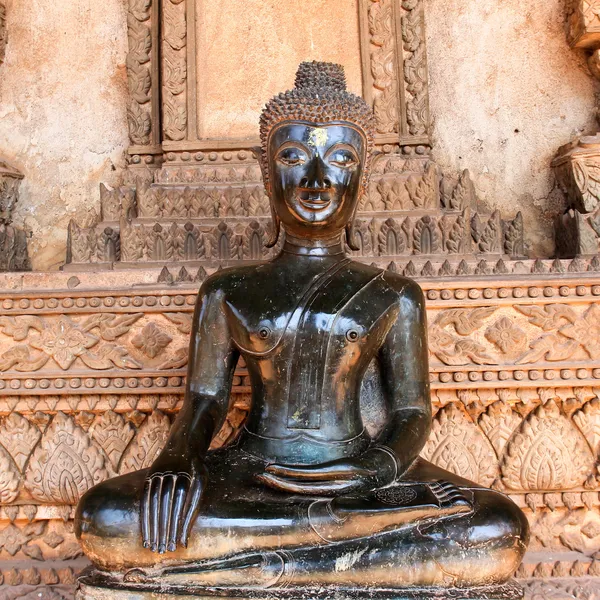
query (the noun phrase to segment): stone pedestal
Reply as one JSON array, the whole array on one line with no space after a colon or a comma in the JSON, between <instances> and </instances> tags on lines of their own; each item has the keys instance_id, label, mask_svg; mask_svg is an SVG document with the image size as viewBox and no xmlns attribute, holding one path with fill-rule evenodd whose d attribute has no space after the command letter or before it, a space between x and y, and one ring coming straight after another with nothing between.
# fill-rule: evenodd
<instances>
[{"instance_id":1,"label":"stone pedestal","mask_svg":"<svg viewBox=\"0 0 600 600\"><path fill-rule=\"evenodd\" d=\"M501 585L472 588L398 588L392 589L321 587L283 588L206 588L160 587L141 584L127 584L91 569L82 574L79 579L76 600L207 600L216 598L242 600L420 600L481 600L519 600L523 598L523 589L514 581Z\"/></svg>"}]
</instances>

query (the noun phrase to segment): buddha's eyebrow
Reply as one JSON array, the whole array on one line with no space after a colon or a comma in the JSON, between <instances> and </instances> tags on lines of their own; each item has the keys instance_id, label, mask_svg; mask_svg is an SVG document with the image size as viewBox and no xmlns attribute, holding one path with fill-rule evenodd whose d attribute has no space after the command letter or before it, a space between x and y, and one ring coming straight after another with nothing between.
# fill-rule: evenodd
<instances>
[{"instance_id":1,"label":"buddha's eyebrow","mask_svg":"<svg viewBox=\"0 0 600 600\"><path fill-rule=\"evenodd\" d=\"M308 154L306 155L311 155L312 151L302 142L298 140L286 140L277 148L277 152L289 147L299 146L302 149Z\"/></svg>"},{"instance_id":2,"label":"buddha's eyebrow","mask_svg":"<svg viewBox=\"0 0 600 600\"><path fill-rule=\"evenodd\" d=\"M345 142L340 141L335 143L327 150L326 155L327 156L333 152L337 150L343 149L347 150L352 153L355 158L358 159L358 152L355 147Z\"/></svg>"}]
</instances>

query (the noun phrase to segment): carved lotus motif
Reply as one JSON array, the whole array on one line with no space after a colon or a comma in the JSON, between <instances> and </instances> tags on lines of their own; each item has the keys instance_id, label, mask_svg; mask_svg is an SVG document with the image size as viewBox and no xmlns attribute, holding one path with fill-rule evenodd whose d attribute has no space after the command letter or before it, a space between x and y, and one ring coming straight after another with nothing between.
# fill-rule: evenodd
<instances>
[{"instance_id":1,"label":"carved lotus motif","mask_svg":"<svg viewBox=\"0 0 600 600\"><path fill-rule=\"evenodd\" d=\"M98 448L94 445L85 431L76 425L71 417L59 412L45 432L40 443L31 457L25 481L25 486L37 501L63 504L75 504L84 492L107 477L104 457Z\"/></svg>"},{"instance_id":2,"label":"carved lotus motif","mask_svg":"<svg viewBox=\"0 0 600 600\"><path fill-rule=\"evenodd\" d=\"M160 330L155 323L149 323L144 327L140 333L133 337L132 342L133 345L151 358L156 357L167 345L171 343L172 339L169 335Z\"/></svg>"},{"instance_id":3,"label":"carved lotus motif","mask_svg":"<svg viewBox=\"0 0 600 600\"><path fill-rule=\"evenodd\" d=\"M30 455L41 436L39 429L29 421L17 413L11 413L4 421L0 429L0 443L7 449L18 468L22 471Z\"/></svg>"},{"instance_id":4,"label":"carved lotus motif","mask_svg":"<svg viewBox=\"0 0 600 600\"><path fill-rule=\"evenodd\" d=\"M33 336L30 341L31 346L42 351L53 359L63 370L67 370L77 358L86 352L90 348L99 342L99 338L92 334L83 331L67 317L62 317L55 323L46 323L44 328L39 335Z\"/></svg>"},{"instance_id":5,"label":"carved lotus motif","mask_svg":"<svg viewBox=\"0 0 600 600\"><path fill-rule=\"evenodd\" d=\"M437 465L461 476L486 486L491 486L498 474L498 468L496 455L490 443L475 424L470 419L461 408L454 404L449 404L438 412L433 423L431 435L422 453L423 457Z\"/></svg>"},{"instance_id":6,"label":"carved lotus motif","mask_svg":"<svg viewBox=\"0 0 600 600\"><path fill-rule=\"evenodd\" d=\"M0 504L8 504L14 501L17 497L19 493L19 485L20 481L19 474L12 461L4 449L0 447Z\"/></svg>"},{"instance_id":7,"label":"carved lotus motif","mask_svg":"<svg viewBox=\"0 0 600 600\"><path fill-rule=\"evenodd\" d=\"M521 422L520 417L508 405L501 401L497 401L490 405L487 409L479 418L478 424L489 440L494 448L500 459L509 440Z\"/></svg>"},{"instance_id":8,"label":"carved lotus motif","mask_svg":"<svg viewBox=\"0 0 600 600\"><path fill-rule=\"evenodd\" d=\"M590 448L583 435L567 417L563 415L554 400L549 400L546 404L535 409L522 424L509 442L501 467L503 481L509 489L536 490L566 490L583 484L594 468L594 459Z\"/></svg>"},{"instance_id":9,"label":"carved lotus motif","mask_svg":"<svg viewBox=\"0 0 600 600\"><path fill-rule=\"evenodd\" d=\"M170 428L170 422L168 416L159 411L154 411L144 422L139 429L134 440L129 446L122 460L120 472L123 474L149 467L154 461L166 442Z\"/></svg>"},{"instance_id":10,"label":"carved lotus motif","mask_svg":"<svg viewBox=\"0 0 600 600\"><path fill-rule=\"evenodd\" d=\"M497 321L486 331L485 336L488 340L494 344L504 353L511 351L516 351L520 349L526 341L526 334L519 327L515 326L512 320L506 317L503 317Z\"/></svg>"}]
</instances>

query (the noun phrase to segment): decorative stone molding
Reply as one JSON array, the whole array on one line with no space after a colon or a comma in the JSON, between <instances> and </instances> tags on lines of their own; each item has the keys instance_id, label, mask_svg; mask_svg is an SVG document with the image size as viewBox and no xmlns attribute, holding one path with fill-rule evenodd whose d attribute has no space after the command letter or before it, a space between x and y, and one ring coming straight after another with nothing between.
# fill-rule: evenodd
<instances>
[{"instance_id":1,"label":"decorative stone molding","mask_svg":"<svg viewBox=\"0 0 600 600\"><path fill-rule=\"evenodd\" d=\"M162 169L156 173L156 183L143 182L110 190L101 185L101 221L84 224L70 223L68 246L68 269L75 270L85 268L88 263L119 263L125 267L141 263L161 264L188 261L195 265L227 261L254 261L270 257L277 249L270 252L263 248L271 223L269 204L261 179L258 164L248 152L224 153L168 153ZM523 225L520 213L513 219L503 220L497 211L489 215L478 211L478 202L467 170L458 179L441 175L435 163L426 158L409 158L391 154L378 157L368 191L359 208L356 227L359 250L355 255L363 258L392 260L400 256L436 258L497 260L503 257L522 257L524 253Z\"/></svg>"},{"instance_id":2,"label":"decorative stone molding","mask_svg":"<svg viewBox=\"0 0 600 600\"><path fill-rule=\"evenodd\" d=\"M128 0L127 25L129 50L126 61L128 85L130 96L127 113L131 146L129 152L131 157L130 168L138 177L144 178L143 170L156 168L159 164L162 151L160 147L161 138L160 125L160 92L159 49L159 0Z\"/></svg>"}]
</instances>

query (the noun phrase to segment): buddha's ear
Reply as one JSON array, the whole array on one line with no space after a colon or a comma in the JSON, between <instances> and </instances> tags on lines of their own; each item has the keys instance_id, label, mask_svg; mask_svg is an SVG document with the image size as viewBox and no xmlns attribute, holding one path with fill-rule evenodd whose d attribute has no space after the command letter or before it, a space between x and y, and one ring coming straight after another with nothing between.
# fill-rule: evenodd
<instances>
[{"instance_id":1,"label":"buddha's ear","mask_svg":"<svg viewBox=\"0 0 600 600\"><path fill-rule=\"evenodd\" d=\"M268 195L270 196L270 190L268 184L269 180L267 170L267 166L264 164L262 152L262 147L256 146L251 148L253 155L257 160L259 164L262 176L265 189Z\"/></svg>"},{"instance_id":2,"label":"buddha's ear","mask_svg":"<svg viewBox=\"0 0 600 600\"><path fill-rule=\"evenodd\" d=\"M268 240L265 244L266 248L271 248L276 245L280 235L281 224L279 217L274 209L271 199L271 195L268 175L266 171L266 165L264 164L261 147L253 147L252 151L259 163L263 179L265 190L269 198L272 220L272 227L271 234Z\"/></svg>"}]
</instances>

